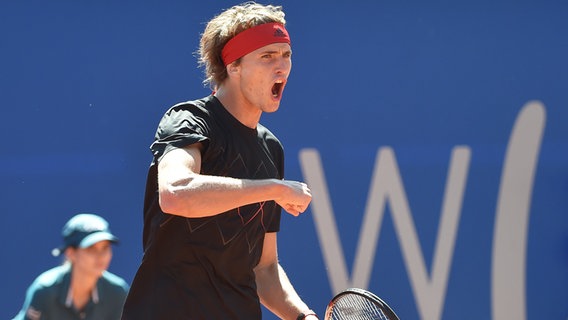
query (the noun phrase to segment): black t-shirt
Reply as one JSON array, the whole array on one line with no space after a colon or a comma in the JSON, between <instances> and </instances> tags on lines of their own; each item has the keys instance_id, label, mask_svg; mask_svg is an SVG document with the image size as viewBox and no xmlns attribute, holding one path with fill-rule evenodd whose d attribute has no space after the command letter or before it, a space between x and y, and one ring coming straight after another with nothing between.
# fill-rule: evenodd
<instances>
[{"instance_id":1,"label":"black t-shirt","mask_svg":"<svg viewBox=\"0 0 568 320\"><path fill-rule=\"evenodd\" d=\"M202 218L188 218L162 213L158 203L157 180L157 167L160 160L168 151L199 142L203 143L201 174L250 179L283 178L284 159L282 145L272 133L260 124L254 129L246 127L231 115L214 96L209 97L176 105L166 112L159 125L151 150L154 156L148 175L144 207L143 260L134 279L124 308L123 319L261 319L261 312L253 268L258 264L262 252L265 233L279 231L281 208L273 201L251 204L210 217Z\"/></svg>"}]
</instances>

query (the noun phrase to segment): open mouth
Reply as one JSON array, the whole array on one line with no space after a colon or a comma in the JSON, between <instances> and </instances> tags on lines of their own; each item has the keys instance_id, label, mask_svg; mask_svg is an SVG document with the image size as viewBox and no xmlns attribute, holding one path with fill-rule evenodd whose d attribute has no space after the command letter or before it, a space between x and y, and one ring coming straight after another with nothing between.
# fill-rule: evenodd
<instances>
[{"instance_id":1,"label":"open mouth","mask_svg":"<svg viewBox=\"0 0 568 320\"><path fill-rule=\"evenodd\" d=\"M282 80L277 80L272 87L271 92L273 97L275 98L279 98L281 97L284 86L284 84Z\"/></svg>"}]
</instances>

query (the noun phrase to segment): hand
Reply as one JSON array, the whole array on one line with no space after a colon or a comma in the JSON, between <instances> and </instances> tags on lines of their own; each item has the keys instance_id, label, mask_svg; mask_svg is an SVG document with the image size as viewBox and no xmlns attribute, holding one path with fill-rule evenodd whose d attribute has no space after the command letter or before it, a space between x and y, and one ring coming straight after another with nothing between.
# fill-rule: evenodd
<instances>
[{"instance_id":1,"label":"hand","mask_svg":"<svg viewBox=\"0 0 568 320\"><path fill-rule=\"evenodd\" d=\"M279 198L275 199L276 203L280 205L285 211L293 215L293 216L297 216L305 211L310 203L312 198L311 191L305 183L301 182L286 180L282 180L281 182L285 187Z\"/></svg>"}]
</instances>

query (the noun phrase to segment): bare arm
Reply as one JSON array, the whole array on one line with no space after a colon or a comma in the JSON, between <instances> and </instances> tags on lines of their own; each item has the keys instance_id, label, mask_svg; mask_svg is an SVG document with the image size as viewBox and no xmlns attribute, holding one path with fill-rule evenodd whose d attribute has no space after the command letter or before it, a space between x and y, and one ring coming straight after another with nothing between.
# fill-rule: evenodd
<instances>
[{"instance_id":1,"label":"bare arm","mask_svg":"<svg viewBox=\"0 0 568 320\"><path fill-rule=\"evenodd\" d=\"M277 257L277 238L276 233L267 233L265 237L263 251L259 264L255 269L257 290L261 303L273 313L282 319L296 319L300 313L311 313L308 307L297 294L280 264ZM317 316L307 316L305 320L317 319Z\"/></svg>"},{"instance_id":2,"label":"bare arm","mask_svg":"<svg viewBox=\"0 0 568 320\"><path fill-rule=\"evenodd\" d=\"M158 166L158 183L160 206L164 212L187 217L201 217L214 215L245 205L265 201L274 200L289 213L296 216L305 211L311 200L311 194L306 184L296 181L272 179L237 179L233 178L200 174L201 168L201 156L200 145L196 144L183 148L172 150L163 157Z\"/></svg>"}]
</instances>

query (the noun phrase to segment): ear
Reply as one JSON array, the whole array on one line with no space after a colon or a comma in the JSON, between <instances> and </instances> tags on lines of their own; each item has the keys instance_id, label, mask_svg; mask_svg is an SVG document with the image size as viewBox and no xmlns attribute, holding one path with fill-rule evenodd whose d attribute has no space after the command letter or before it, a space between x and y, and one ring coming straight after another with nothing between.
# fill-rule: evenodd
<instances>
[{"instance_id":1,"label":"ear","mask_svg":"<svg viewBox=\"0 0 568 320\"><path fill-rule=\"evenodd\" d=\"M72 247L69 247L65 249L64 253L68 261L74 262L76 255L77 249Z\"/></svg>"},{"instance_id":2,"label":"ear","mask_svg":"<svg viewBox=\"0 0 568 320\"><path fill-rule=\"evenodd\" d=\"M229 73L233 73L233 74L238 72L239 70L239 66L237 64L233 63L232 63L227 66L227 72Z\"/></svg>"}]
</instances>

